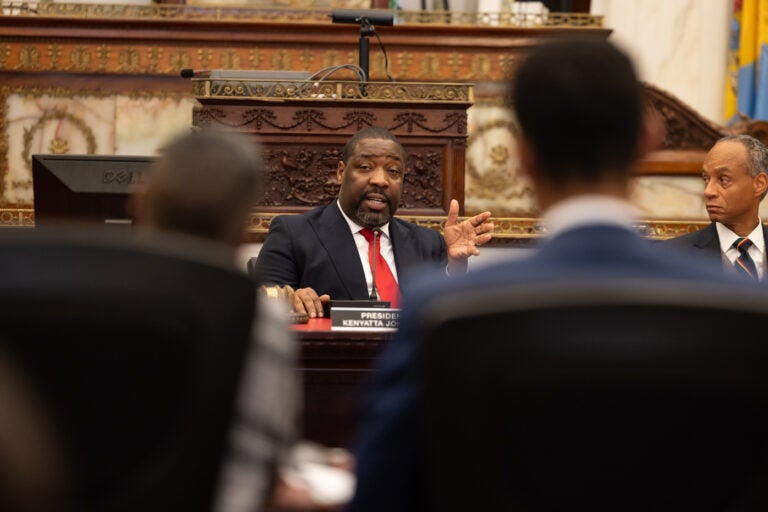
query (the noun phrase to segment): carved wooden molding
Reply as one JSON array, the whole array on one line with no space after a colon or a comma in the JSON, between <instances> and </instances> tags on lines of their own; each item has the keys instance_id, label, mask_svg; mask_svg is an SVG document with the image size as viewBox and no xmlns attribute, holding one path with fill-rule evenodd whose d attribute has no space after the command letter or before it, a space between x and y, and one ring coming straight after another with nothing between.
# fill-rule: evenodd
<instances>
[{"instance_id":1,"label":"carved wooden molding","mask_svg":"<svg viewBox=\"0 0 768 512\"><path fill-rule=\"evenodd\" d=\"M12 6L22 3L3 0L0 7L0 69L11 72L46 73L52 72L127 75L178 75L182 68L316 71L332 66L358 63L359 26L331 24L328 9L304 10L298 13L278 9L223 8L161 5L131 6L37 2L37 7L45 10L45 17L35 12L21 12ZM611 31L601 27L601 17L554 15L544 24L525 23L513 24L498 23L491 14L482 14L478 24L446 19L452 13L441 13L441 22L435 23L420 14L394 27L376 27L388 54L388 66L385 70L385 56L375 44L370 45L370 79L376 81L389 80L436 82L476 82L505 80L511 73L520 57L543 39L577 33L605 39ZM351 71L334 78L354 77Z\"/></svg>"},{"instance_id":2,"label":"carved wooden molding","mask_svg":"<svg viewBox=\"0 0 768 512\"><path fill-rule=\"evenodd\" d=\"M721 137L731 134L748 134L768 145L768 121L745 119L738 123L728 126L718 124L706 119L690 106L672 94L650 84L644 83L643 88L648 103L658 115L664 130L664 137L660 148L647 156L641 163L639 170L641 174L664 174L697 175L701 174L701 167L705 154Z\"/></svg>"},{"instance_id":3,"label":"carved wooden molding","mask_svg":"<svg viewBox=\"0 0 768 512\"><path fill-rule=\"evenodd\" d=\"M661 150L708 150L716 140L725 134L724 128L706 119L692 108L668 92L647 83L643 84L646 97L651 106L658 112L662 120L665 131L665 135Z\"/></svg>"},{"instance_id":4,"label":"carved wooden molding","mask_svg":"<svg viewBox=\"0 0 768 512\"><path fill-rule=\"evenodd\" d=\"M193 126L200 128L218 127L245 133L258 139L264 148L264 158L268 171L264 197L256 203L256 210L272 213L305 210L328 203L338 195L339 187L336 172L342 149L347 140L362 128L373 125L385 127L397 136L407 151L406 169L400 209L414 215L438 215L446 213L451 199L464 203L465 156L467 132L467 110L473 101L473 86L468 84L446 84L381 82L322 82L318 84L287 81L207 78L195 80L195 90L203 96L196 98L200 104L193 110Z\"/></svg>"}]
</instances>

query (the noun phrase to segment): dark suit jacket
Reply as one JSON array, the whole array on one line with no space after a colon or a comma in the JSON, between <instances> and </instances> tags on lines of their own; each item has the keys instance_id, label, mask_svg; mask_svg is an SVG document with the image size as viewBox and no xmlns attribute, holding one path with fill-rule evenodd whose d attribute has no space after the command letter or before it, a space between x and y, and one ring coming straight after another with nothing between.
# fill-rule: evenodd
<instances>
[{"instance_id":1,"label":"dark suit jacket","mask_svg":"<svg viewBox=\"0 0 768 512\"><path fill-rule=\"evenodd\" d=\"M722 265L722 253L719 239L716 227L714 221L706 227L690 233L673 238L659 241L660 244L689 253L694 256L699 257L718 262ZM764 224L762 227L764 239L768 241L768 230Z\"/></svg>"},{"instance_id":2,"label":"dark suit jacket","mask_svg":"<svg viewBox=\"0 0 768 512\"><path fill-rule=\"evenodd\" d=\"M335 201L330 204L297 216L279 216L273 219L267 237L257 258L252 258L248 263L248 269L252 276L258 274L264 284L291 285L294 289L312 287L319 295L328 294L335 300L363 300L369 297L364 271L353 236ZM389 233L392 243L399 282L402 290L406 289L410 274L429 269L445 268L447 262L447 248L442 235L434 230L418 226L393 217L389 224Z\"/></svg>"},{"instance_id":3,"label":"dark suit jacket","mask_svg":"<svg viewBox=\"0 0 768 512\"><path fill-rule=\"evenodd\" d=\"M426 278L411 284L410 292L404 295L400 328L393 341L383 352L371 391L364 405L364 420L361 427L356 455L357 489L349 508L350 512L419 511L430 510L426 491L424 455L421 451L428 433L423 431L419 413L426 407L420 393L419 329L421 309L436 298L491 286L514 286L525 283L560 282L569 278L599 278L603 277L703 279L746 286L755 286L723 272L720 264L692 261L673 250L650 242L621 227L602 225L593 225L570 230L554 237L529 257L480 268L464 276L447 279ZM467 350L472 350L472 339L467 339ZM456 471L472 471L472 468L456 468ZM514 337L514 326L510 326L510 336ZM457 442L473 442L469 439L457 439ZM457 404L458 415L462 404Z\"/></svg>"}]
</instances>

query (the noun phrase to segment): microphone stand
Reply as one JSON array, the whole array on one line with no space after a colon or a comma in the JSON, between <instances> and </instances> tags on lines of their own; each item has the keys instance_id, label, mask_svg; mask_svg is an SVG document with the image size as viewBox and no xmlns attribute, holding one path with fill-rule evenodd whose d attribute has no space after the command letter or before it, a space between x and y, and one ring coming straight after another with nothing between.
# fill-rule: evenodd
<instances>
[{"instance_id":1,"label":"microphone stand","mask_svg":"<svg viewBox=\"0 0 768 512\"><path fill-rule=\"evenodd\" d=\"M360 89L362 96L366 96L365 83L369 81L369 37L375 34L375 30L373 25L368 18L363 16L360 19L359 52L359 66L362 72L363 82L360 87Z\"/></svg>"},{"instance_id":2,"label":"microphone stand","mask_svg":"<svg viewBox=\"0 0 768 512\"><path fill-rule=\"evenodd\" d=\"M361 17L360 21L361 23L359 42L359 67L361 68L365 83L369 80L369 41L368 37L375 34L375 30L369 19L365 17Z\"/></svg>"},{"instance_id":3,"label":"microphone stand","mask_svg":"<svg viewBox=\"0 0 768 512\"><path fill-rule=\"evenodd\" d=\"M371 301L378 301L378 295L375 281L376 273L376 262L378 254L377 247L377 242L380 232L379 228L372 230L373 234L373 244L372 251L373 253L371 269L372 273L372 287L371 292L369 297Z\"/></svg>"}]
</instances>

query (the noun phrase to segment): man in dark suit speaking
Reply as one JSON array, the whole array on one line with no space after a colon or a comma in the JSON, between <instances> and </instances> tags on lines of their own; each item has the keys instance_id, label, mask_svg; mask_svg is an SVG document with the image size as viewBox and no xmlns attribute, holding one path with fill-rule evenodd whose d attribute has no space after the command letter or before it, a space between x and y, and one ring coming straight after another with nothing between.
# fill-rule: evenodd
<instances>
[{"instance_id":1,"label":"man in dark suit speaking","mask_svg":"<svg viewBox=\"0 0 768 512\"><path fill-rule=\"evenodd\" d=\"M491 212L484 212L458 223L459 204L455 199L451 201L443 235L431 229L420 227L393 217L401 200L405 170L406 152L395 136L386 129L373 126L362 129L347 142L337 169L337 178L340 185L338 200L301 215L277 217L273 220L259 256L248 261L249 272L258 274L263 283L292 286L295 290L293 306L297 312L305 312L311 317L323 317L323 303L332 300L363 300L371 298L373 290L373 273L369 258L375 249L381 256L375 268L377 298L389 301L396 307L399 303L398 284L404 283L410 275L421 270L445 268L448 275L465 274L468 257L479 254L478 247L490 241L494 225L488 221ZM392 292L380 282L389 272L392 277Z\"/></svg>"}]
</instances>

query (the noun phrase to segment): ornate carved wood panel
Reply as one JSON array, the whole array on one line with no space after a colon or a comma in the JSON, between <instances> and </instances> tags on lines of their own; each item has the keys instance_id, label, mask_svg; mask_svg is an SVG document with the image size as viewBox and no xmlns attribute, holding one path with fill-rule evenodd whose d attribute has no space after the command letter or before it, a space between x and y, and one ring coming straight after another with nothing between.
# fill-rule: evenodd
<instances>
[{"instance_id":1,"label":"ornate carved wood panel","mask_svg":"<svg viewBox=\"0 0 768 512\"><path fill-rule=\"evenodd\" d=\"M414 215L446 215L451 198L463 206L465 157L467 130L467 109L473 102L472 85L448 84L373 82L362 87L357 82L322 82L306 90L303 82L282 81L276 84L262 80L220 80L196 79L195 89L200 106L194 108L193 125L200 128L217 127L254 135L265 147L265 158L269 171L265 195L257 206L257 211L278 212L302 211L331 201L338 194L336 168L346 141L363 127L372 125L383 126L396 134L408 153L402 201L399 212Z\"/></svg>"}]
</instances>

